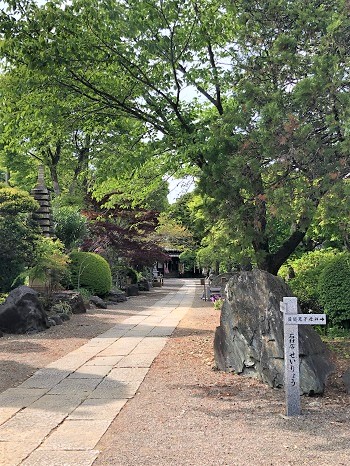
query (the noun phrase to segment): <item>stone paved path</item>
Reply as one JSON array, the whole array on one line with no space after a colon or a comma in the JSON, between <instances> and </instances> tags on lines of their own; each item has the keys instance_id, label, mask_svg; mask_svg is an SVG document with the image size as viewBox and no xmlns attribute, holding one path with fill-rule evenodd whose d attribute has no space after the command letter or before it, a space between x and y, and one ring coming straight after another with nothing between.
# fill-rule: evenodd
<instances>
[{"instance_id":1,"label":"stone paved path","mask_svg":"<svg viewBox=\"0 0 350 466\"><path fill-rule=\"evenodd\" d=\"M70 353L38 371L18 387L9 389L0 394L0 466L87 466L92 465L99 453L95 447L114 419L128 400L134 396L147 373L153 361L163 348L167 340L193 303L195 289L194 282L189 281L178 291L172 291L149 308L134 315Z\"/></svg>"}]
</instances>

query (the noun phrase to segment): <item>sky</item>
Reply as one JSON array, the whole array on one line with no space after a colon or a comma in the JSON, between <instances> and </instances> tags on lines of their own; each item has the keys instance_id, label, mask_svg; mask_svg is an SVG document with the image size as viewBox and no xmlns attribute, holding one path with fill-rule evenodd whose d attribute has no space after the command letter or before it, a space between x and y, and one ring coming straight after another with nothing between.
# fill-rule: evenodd
<instances>
[{"instance_id":1,"label":"sky","mask_svg":"<svg viewBox=\"0 0 350 466\"><path fill-rule=\"evenodd\" d=\"M170 204L174 203L176 200L178 198L185 193L193 191L194 187L195 187L193 177L189 177L191 176L181 179L177 179L171 178L168 180L169 188L169 193L167 197Z\"/></svg>"}]
</instances>

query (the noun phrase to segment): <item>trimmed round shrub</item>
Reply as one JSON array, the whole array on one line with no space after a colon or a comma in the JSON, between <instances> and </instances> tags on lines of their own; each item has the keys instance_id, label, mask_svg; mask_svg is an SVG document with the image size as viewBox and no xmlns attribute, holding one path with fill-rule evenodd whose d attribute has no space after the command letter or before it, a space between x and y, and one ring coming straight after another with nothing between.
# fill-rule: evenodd
<instances>
[{"instance_id":1,"label":"trimmed round shrub","mask_svg":"<svg viewBox=\"0 0 350 466\"><path fill-rule=\"evenodd\" d=\"M342 253L338 255L326 266L321 274L319 281L319 288L320 300L333 325L349 328L350 326L350 253Z\"/></svg>"},{"instance_id":2,"label":"trimmed round shrub","mask_svg":"<svg viewBox=\"0 0 350 466\"><path fill-rule=\"evenodd\" d=\"M71 263L69 265L71 276L71 281L74 288L78 289L82 287L99 296L104 296L111 290L112 284L112 279L110 267L107 261L101 256L97 254L89 252L81 252L75 251L70 254Z\"/></svg>"},{"instance_id":3,"label":"trimmed round shrub","mask_svg":"<svg viewBox=\"0 0 350 466\"><path fill-rule=\"evenodd\" d=\"M321 274L324 269L334 258L337 252L337 251L329 249L327 250L317 250L303 254L300 258L288 261L286 265L281 268L279 275L286 280L290 272L291 267L295 275L294 277L288 279L288 283L293 293L297 298L302 309L306 312L311 309L315 312L321 312L322 306L320 300L318 282Z\"/></svg>"}]
</instances>

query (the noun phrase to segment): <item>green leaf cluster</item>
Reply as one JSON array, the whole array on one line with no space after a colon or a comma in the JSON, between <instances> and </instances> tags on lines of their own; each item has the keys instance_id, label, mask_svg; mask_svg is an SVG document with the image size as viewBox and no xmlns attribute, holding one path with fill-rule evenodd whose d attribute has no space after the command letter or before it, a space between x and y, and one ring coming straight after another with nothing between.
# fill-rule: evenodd
<instances>
[{"instance_id":1,"label":"green leaf cluster","mask_svg":"<svg viewBox=\"0 0 350 466\"><path fill-rule=\"evenodd\" d=\"M287 281L293 293L298 299L300 305L305 312L312 310L315 312L322 312L323 307L321 303L319 282L321 274L327 265L330 264L339 252L332 249L326 249L324 250L317 250L303 254L300 258L289 260L280 270L279 275Z\"/></svg>"},{"instance_id":2,"label":"green leaf cluster","mask_svg":"<svg viewBox=\"0 0 350 466\"><path fill-rule=\"evenodd\" d=\"M200 2L143 0L73 0L72 2L52 1L40 6L28 1L8 2L9 11L0 15L1 48L4 59L0 90L3 104L0 110L2 137L0 143L5 164L18 176L22 165L28 175L33 171L31 158L45 162L56 193L63 183L65 192L74 193L78 184L84 194L89 191L101 200L107 194L118 203L124 194L129 205L154 204L153 191L161 192L163 174L191 173L198 177L200 190L205 201L201 210L206 218L204 247L236 254L253 254L252 260L261 268L275 273L307 236L323 198L340 184L350 171L350 124L349 60L350 22L347 3L342 0L320 2L316 0L287 2L278 0L264 2L204 0Z\"/></svg>"},{"instance_id":3,"label":"green leaf cluster","mask_svg":"<svg viewBox=\"0 0 350 466\"><path fill-rule=\"evenodd\" d=\"M79 241L82 240L87 233L87 223L86 218L82 215L77 207L73 206L63 206L61 207L56 207L53 212L53 219L55 223L55 234L64 244L68 250L77 247Z\"/></svg>"},{"instance_id":4,"label":"green leaf cluster","mask_svg":"<svg viewBox=\"0 0 350 466\"><path fill-rule=\"evenodd\" d=\"M350 296L349 292L350 286L350 253L342 253L335 257L324 269L319 280L320 299L325 311L334 325L347 328L350 328Z\"/></svg>"},{"instance_id":5,"label":"green leaf cluster","mask_svg":"<svg viewBox=\"0 0 350 466\"><path fill-rule=\"evenodd\" d=\"M100 296L104 296L111 290L112 284L112 279L110 267L107 261L101 256L95 253L74 251L69 255L70 261L69 267L71 275L71 282L74 288L79 289L80 287L85 288L91 292Z\"/></svg>"},{"instance_id":6,"label":"green leaf cluster","mask_svg":"<svg viewBox=\"0 0 350 466\"><path fill-rule=\"evenodd\" d=\"M57 289L62 279L67 279L68 271L69 257L64 251L64 246L61 241L47 237L40 237L35 248L35 255L32 266L22 273L22 277L28 277L32 281L39 280L44 284L48 292Z\"/></svg>"},{"instance_id":7,"label":"green leaf cluster","mask_svg":"<svg viewBox=\"0 0 350 466\"><path fill-rule=\"evenodd\" d=\"M7 292L11 289L16 278L24 271L26 267L31 266L35 260L35 253L38 242L40 238L40 233L38 225L31 219L30 215L38 206L37 202L27 193L16 188L0 187L0 242L1 246L0 251L0 292Z\"/></svg>"}]
</instances>

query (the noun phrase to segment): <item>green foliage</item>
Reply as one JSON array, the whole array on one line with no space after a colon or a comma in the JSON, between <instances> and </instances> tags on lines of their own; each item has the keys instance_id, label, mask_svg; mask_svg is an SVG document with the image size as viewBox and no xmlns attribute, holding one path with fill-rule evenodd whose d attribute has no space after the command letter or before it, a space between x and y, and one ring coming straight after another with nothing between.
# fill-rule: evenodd
<instances>
[{"instance_id":1,"label":"green foliage","mask_svg":"<svg viewBox=\"0 0 350 466\"><path fill-rule=\"evenodd\" d=\"M222 298L218 298L213 301L214 308L217 310L221 310L222 307L224 303L224 299Z\"/></svg>"},{"instance_id":2,"label":"green foliage","mask_svg":"<svg viewBox=\"0 0 350 466\"><path fill-rule=\"evenodd\" d=\"M252 253L258 266L275 274L305 237L323 197L349 173L350 150L349 127L349 38L350 22L347 3L342 0L328 2L296 0L292 2L223 2L218 0L182 1L131 0L127 1L57 0L39 5L32 1L8 2L8 10L0 16L4 77L1 83L3 138L5 166L15 170L28 165L28 153L46 162L55 188L55 170L86 187L91 179L91 189L100 199L108 192L136 203L158 201L150 195L150 188L163 190L160 181L163 174L195 174L199 180L199 189L209 200L203 209L211 224L206 223L204 248L210 248L211 237L221 256ZM77 139L86 135L91 143L78 146ZM224 234L219 234L216 225L219 220L223 223ZM188 98L188 89L193 90L193 98Z\"/></svg>"},{"instance_id":3,"label":"green foliage","mask_svg":"<svg viewBox=\"0 0 350 466\"><path fill-rule=\"evenodd\" d=\"M53 213L53 217L55 224L55 233L58 238L62 241L67 249L71 249L77 246L79 242L83 239L87 232L86 219L83 215L81 215L78 208L73 206L64 206L55 208Z\"/></svg>"},{"instance_id":4,"label":"green foliage","mask_svg":"<svg viewBox=\"0 0 350 466\"><path fill-rule=\"evenodd\" d=\"M281 269L279 273L281 277L288 281L288 284L294 294L298 299L301 306L306 312L311 309L315 312L322 312L322 306L320 300L320 295L318 285L319 278L323 270L334 258L337 253L335 250L327 249L329 250L318 250L304 254L299 258L293 260L289 260ZM291 271L294 276L293 278L289 278Z\"/></svg>"},{"instance_id":5,"label":"green foliage","mask_svg":"<svg viewBox=\"0 0 350 466\"><path fill-rule=\"evenodd\" d=\"M112 279L110 267L107 261L101 256L95 253L74 251L69 255L71 262L69 267L71 274L71 282L74 288L79 289L82 287L97 295L102 296L106 295L111 290L112 284Z\"/></svg>"},{"instance_id":6,"label":"green foliage","mask_svg":"<svg viewBox=\"0 0 350 466\"><path fill-rule=\"evenodd\" d=\"M116 264L111 267L112 271L113 281L119 284L117 285L121 287L122 287L126 286L128 282L132 282L130 283L135 284L138 282L139 278L139 273L134 269L133 268L123 264Z\"/></svg>"},{"instance_id":7,"label":"green foliage","mask_svg":"<svg viewBox=\"0 0 350 466\"><path fill-rule=\"evenodd\" d=\"M64 314L71 315L72 313L72 309L69 303L64 301L62 301L54 304L50 309L53 312L60 314Z\"/></svg>"},{"instance_id":8,"label":"green foliage","mask_svg":"<svg viewBox=\"0 0 350 466\"><path fill-rule=\"evenodd\" d=\"M180 254L179 259L182 264L184 264L184 270L187 271L193 271L197 263L196 252L192 250L185 250Z\"/></svg>"},{"instance_id":9,"label":"green foliage","mask_svg":"<svg viewBox=\"0 0 350 466\"><path fill-rule=\"evenodd\" d=\"M8 187L0 187L0 215L2 216L6 215L13 216L22 213L26 213L35 211L39 206L37 202L26 192L22 190L16 188Z\"/></svg>"},{"instance_id":10,"label":"green foliage","mask_svg":"<svg viewBox=\"0 0 350 466\"><path fill-rule=\"evenodd\" d=\"M325 341L329 341L331 339L338 339L340 340L345 339L350 340L350 329L341 328L337 327L328 327L326 333L326 338L324 338ZM349 351L350 349L349 343L347 347L348 351L348 357L350 357Z\"/></svg>"},{"instance_id":11,"label":"green foliage","mask_svg":"<svg viewBox=\"0 0 350 466\"><path fill-rule=\"evenodd\" d=\"M85 302L89 302L90 298L92 295L91 291L88 290L88 289L81 287L77 290L80 293L84 301Z\"/></svg>"},{"instance_id":12,"label":"green foliage","mask_svg":"<svg viewBox=\"0 0 350 466\"><path fill-rule=\"evenodd\" d=\"M31 220L30 215L39 206L28 193L14 188L2 187L0 190L0 242L1 246L0 251L0 292L8 292L12 287L15 280L27 267L32 265L35 258L35 250L40 238L40 230L37 224Z\"/></svg>"},{"instance_id":13,"label":"green foliage","mask_svg":"<svg viewBox=\"0 0 350 466\"><path fill-rule=\"evenodd\" d=\"M318 208L314 219L308 232L308 237L317 244L321 244L326 247L331 247L339 249L345 249L350 250L350 205L348 200L350 196L350 179L345 179L340 183L333 187L323 199Z\"/></svg>"},{"instance_id":14,"label":"green foliage","mask_svg":"<svg viewBox=\"0 0 350 466\"><path fill-rule=\"evenodd\" d=\"M333 325L350 328L350 253L342 253L338 255L326 266L321 274L319 281L319 286L320 300L324 308L324 309Z\"/></svg>"},{"instance_id":15,"label":"green foliage","mask_svg":"<svg viewBox=\"0 0 350 466\"><path fill-rule=\"evenodd\" d=\"M183 251L189 248L193 245L193 237L190 231L175 220L170 217L167 213L162 213L159 218L159 224L154 235L155 240L162 248L171 249L177 249Z\"/></svg>"},{"instance_id":16,"label":"green foliage","mask_svg":"<svg viewBox=\"0 0 350 466\"><path fill-rule=\"evenodd\" d=\"M24 276L28 276L31 281L38 280L44 284L47 291L49 292L56 289L60 283L61 280L67 277L68 271L69 258L64 252L64 246L60 240L54 240L51 238L41 237L37 244L35 252L35 257L33 261L33 265L20 275Z\"/></svg>"}]
</instances>

